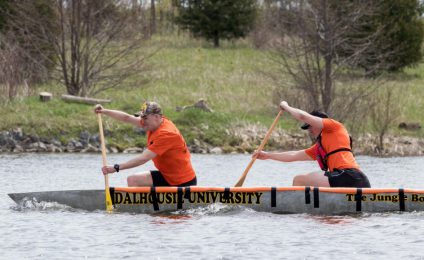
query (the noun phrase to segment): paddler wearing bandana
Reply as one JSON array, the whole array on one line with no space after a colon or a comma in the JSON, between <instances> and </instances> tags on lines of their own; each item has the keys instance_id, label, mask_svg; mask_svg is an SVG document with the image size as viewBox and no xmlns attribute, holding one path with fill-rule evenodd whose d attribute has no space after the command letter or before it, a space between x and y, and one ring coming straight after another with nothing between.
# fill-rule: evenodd
<instances>
[{"instance_id":1,"label":"paddler wearing bandana","mask_svg":"<svg viewBox=\"0 0 424 260\"><path fill-rule=\"evenodd\" d=\"M308 130L309 133L316 141L310 148L296 151L278 152L271 153L262 151L258 153L256 151L253 155L263 160L270 159L284 162L305 161L316 160L322 171L305 174L301 174L294 177L293 182L293 186L337 187L352 187L365 188L370 187L370 183L367 177L361 170L352 152L352 146L351 139L345 127L339 122L333 119L330 119L326 113L316 110L309 113L296 108L290 107L286 101L280 102L280 108L287 112L297 120L303 122L301 129Z\"/></svg>"},{"instance_id":2,"label":"paddler wearing bandana","mask_svg":"<svg viewBox=\"0 0 424 260\"><path fill-rule=\"evenodd\" d=\"M197 185L196 175L191 163L191 156L185 141L183 137L173 122L164 116L158 103L154 102L146 102L141 105L140 111L133 115L128 114L122 111L106 109L100 105L96 105L94 111L110 117L118 121L131 124L137 127L143 128L147 133L147 142L146 147L140 155L128 161L102 167L103 174L110 174L142 165L152 159L156 169L147 172L143 172L133 175L127 176L127 182L129 187L152 186L190 186Z\"/></svg>"}]
</instances>

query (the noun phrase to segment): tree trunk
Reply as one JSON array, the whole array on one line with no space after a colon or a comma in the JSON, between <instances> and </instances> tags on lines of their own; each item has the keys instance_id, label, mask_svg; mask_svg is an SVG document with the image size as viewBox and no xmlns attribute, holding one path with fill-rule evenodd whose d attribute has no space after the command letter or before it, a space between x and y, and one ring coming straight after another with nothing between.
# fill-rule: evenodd
<instances>
[{"instance_id":1,"label":"tree trunk","mask_svg":"<svg viewBox=\"0 0 424 260\"><path fill-rule=\"evenodd\" d=\"M324 89L324 93L322 97L323 103L322 103L324 111L328 112L332 101L332 87L333 81L331 77L332 69L332 61L331 54L327 54L327 57L325 57L325 70Z\"/></svg>"},{"instance_id":2,"label":"tree trunk","mask_svg":"<svg viewBox=\"0 0 424 260\"><path fill-rule=\"evenodd\" d=\"M98 99L85 97L81 97L72 95L66 95L64 93L61 97L64 101L68 102L81 103L94 105L92 104L101 104L113 102L111 100L107 99Z\"/></svg>"},{"instance_id":3,"label":"tree trunk","mask_svg":"<svg viewBox=\"0 0 424 260\"><path fill-rule=\"evenodd\" d=\"M324 111L328 112L331 104L332 98L332 91L333 93L332 87L333 83L332 76L332 72L333 50L332 42L333 36L329 25L328 16L328 5L326 0L323 0L323 19L322 17L324 32L324 53L323 53L325 65L324 78L324 90L322 94L322 105Z\"/></svg>"},{"instance_id":4,"label":"tree trunk","mask_svg":"<svg viewBox=\"0 0 424 260\"><path fill-rule=\"evenodd\" d=\"M384 132L380 132L379 136L379 140L378 149L380 155L383 154L384 150L384 138L385 132L383 131Z\"/></svg>"},{"instance_id":5,"label":"tree trunk","mask_svg":"<svg viewBox=\"0 0 424 260\"><path fill-rule=\"evenodd\" d=\"M8 94L8 96L9 100L13 100L16 97L17 93L17 88L16 83L7 81L6 83L6 87Z\"/></svg>"},{"instance_id":6,"label":"tree trunk","mask_svg":"<svg viewBox=\"0 0 424 260\"><path fill-rule=\"evenodd\" d=\"M214 41L214 46L215 48L219 48L220 45L219 40L219 36L217 32L214 36L213 43Z\"/></svg>"},{"instance_id":7,"label":"tree trunk","mask_svg":"<svg viewBox=\"0 0 424 260\"><path fill-rule=\"evenodd\" d=\"M157 33L156 32L156 17L155 4L155 0L151 0L151 5L150 9L151 13L150 22L150 30L151 34Z\"/></svg>"}]
</instances>

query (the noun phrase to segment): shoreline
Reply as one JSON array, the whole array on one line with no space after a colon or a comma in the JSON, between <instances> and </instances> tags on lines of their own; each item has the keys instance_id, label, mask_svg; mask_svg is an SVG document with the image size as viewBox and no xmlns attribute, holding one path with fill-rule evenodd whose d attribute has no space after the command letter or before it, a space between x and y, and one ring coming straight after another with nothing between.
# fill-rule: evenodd
<instances>
[{"instance_id":1,"label":"shoreline","mask_svg":"<svg viewBox=\"0 0 424 260\"><path fill-rule=\"evenodd\" d=\"M87 131L83 131L78 138L71 139L68 143L62 143L56 138L50 138L24 134L20 128L16 128L11 131L0 131L0 153L10 153L14 154L23 153L95 153L100 152L100 142L98 134L91 134ZM368 133L355 138L353 142L353 151L355 155L362 155L383 157L424 156L424 138L388 135L384 139L384 150L379 152L376 144L377 136ZM266 128L248 126L250 127L235 128L228 131L228 134L238 138L240 143L233 146L226 145L222 146L213 146L202 140L195 139L187 146L192 154L250 154L258 147L266 131ZM283 151L304 149L311 146L312 142L306 133L292 133L278 129L273 132L270 139L265 147L264 151ZM130 147L123 149L106 144L107 153L127 153L131 154L140 153L144 150L144 147Z\"/></svg>"}]
</instances>

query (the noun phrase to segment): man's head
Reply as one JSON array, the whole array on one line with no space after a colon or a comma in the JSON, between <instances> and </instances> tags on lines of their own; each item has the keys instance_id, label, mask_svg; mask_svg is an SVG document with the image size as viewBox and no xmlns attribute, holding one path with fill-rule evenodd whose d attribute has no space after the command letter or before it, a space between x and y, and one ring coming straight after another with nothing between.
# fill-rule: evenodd
<instances>
[{"instance_id":1,"label":"man's head","mask_svg":"<svg viewBox=\"0 0 424 260\"><path fill-rule=\"evenodd\" d=\"M150 114L155 114L162 115L161 107L160 107L158 103L154 102L144 102L141 106L140 111L134 114L134 116L139 117L144 117Z\"/></svg>"},{"instance_id":2,"label":"man's head","mask_svg":"<svg viewBox=\"0 0 424 260\"><path fill-rule=\"evenodd\" d=\"M141 118L141 123L140 123L143 128L148 131L152 131L158 128L162 122L162 112L161 108L158 103L154 102L144 102L141 106L141 107L140 111L133 115Z\"/></svg>"},{"instance_id":3,"label":"man's head","mask_svg":"<svg viewBox=\"0 0 424 260\"><path fill-rule=\"evenodd\" d=\"M318 110L313 110L313 111L308 114L310 114L317 117L324 118L329 118L329 116L324 112L322 112ZM306 130L310 128L310 125L306 123L301 126L301 129Z\"/></svg>"}]
</instances>

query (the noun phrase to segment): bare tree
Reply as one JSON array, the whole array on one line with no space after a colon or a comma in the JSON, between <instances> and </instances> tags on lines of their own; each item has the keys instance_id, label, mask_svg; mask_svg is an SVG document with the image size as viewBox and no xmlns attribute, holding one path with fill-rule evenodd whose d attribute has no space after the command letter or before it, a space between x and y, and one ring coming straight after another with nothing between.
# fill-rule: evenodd
<instances>
[{"instance_id":1,"label":"bare tree","mask_svg":"<svg viewBox=\"0 0 424 260\"><path fill-rule=\"evenodd\" d=\"M278 65L280 69L279 83L284 94L291 93L293 99L302 104L305 109L319 108L334 114L339 114L339 118L348 114L345 112L353 109L358 99L371 93L375 87L365 86L354 86L358 90L353 93L353 88L349 89L355 80L364 76L359 71L351 69L365 51L373 47L373 40L379 35L379 30L361 37L357 37L355 41L351 41L352 35L361 33L369 17L375 15L378 9L377 1L311 0L301 0L297 1L283 0L277 2L280 10L278 14L279 26L277 30L280 34L279 41L274 41L272 58ZM343 105L346 111L342 111L333 104ZM339 51L344 51L345 56L339 55ZM339 103L334 101L340 99Z\"/></svg>"},{"instance_id":2,"label":"bare tree","mask_svg":"<svg viewBox=\"0 0 424 260\"><path fill-rule=\"evenodd\" d=\"M372 125L374 129L378 134L377 147L377 152L381 155L384 151L384 138L388 131L390 126L400 117L402 110L401 104L399 101L402 95L402 91L400 91L392 86L384 86L379 89L373 96L373 101L370 102L370 112L372 121Z\"/></svg>"},{"instance_id":3,"label":"bare tree","mask_svg":"<svg viewBox=\"0 0 424 260\"><path fill-rule=\"evenodd\" d=\"M150 30L151 34L157 33L156 32L156 15L155 0L151 0L150 5Z\"/></svg>"},{"instance_id":4,"label":"bare tree","mask_svg":"<svg viewBox=\"0 0 424 260\"><path fill-rule=\"evenodd\" d=\"M156 10L159 14L159 25L156 31L162 34L173 33L174 29L178 28L176 24L175 23L175 18L177 14L177 0L157 0L156 9Z\"/></svg>"},{"instance_id":5,"label":"bare tree","mask_svg":"<svg viewBox=\"0 0 424 260\"><path fill-rule=\"evenodd\" d=\"M19 93L25 95L29 94L28 83L38 80L47 74L43 65L39 61L27 56L27 51L22 48L22 46L13 41L10 41L12 32L9 31L4 34L0 34L0 90L1 96L8 100L12 100L16 98Z\"/></svg>"},{"instance_id":6,"label":"bare tree","mask_svg":"<svg viewBox=\"0 0 424 260\"><path fill-rule=\"evenodd\" d=\"M0 81L2 84L2 96L6 98L6 100L11 100L15 98L17 94L19 85L22 79L22 75L19 70L19 65L23 62L17 45L10 45L6 42L4 42L5 36L0 37L3 41L1 45L2 47L0 50Z\"/></svg>"},{"instance_id":7,"label":"bare tree","mask_svg":"<svg viewBox=\"0 0 424 260\"><path fill-rule=\"evenodd\" d=\"M147 53L141 49L144 39L141 30L134 30L135 25L144 26L140 23L141 18L131 15L131 6L124 1L114 0L50 0L54 12L49 16L34 11L36 2L31 0L17 0L13 4L14 8L10 18L18 38L28 42L36 40L53 46L53 56L45 56L54 63L58 73L53 75L65 85L68 94L81 96L94 95L107 89L113 88L124 81L135 80L134 74L142 74L146 68L145 60L153 53ZM46 53L38 45L38 53ZM35 27L40 30L30 30ZM17 17L21 19L13 19Z\"/></svg>"}]
</instances>

